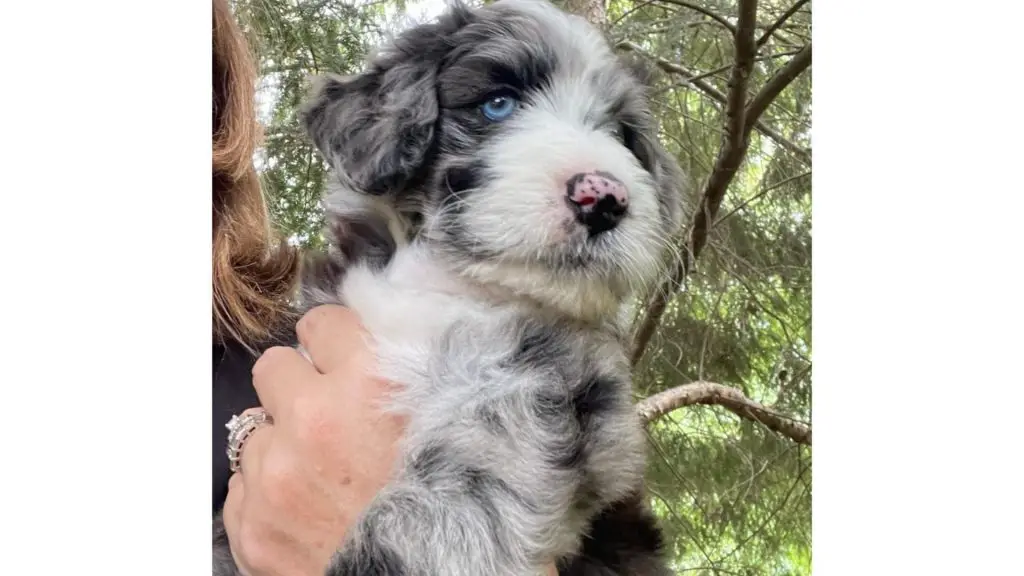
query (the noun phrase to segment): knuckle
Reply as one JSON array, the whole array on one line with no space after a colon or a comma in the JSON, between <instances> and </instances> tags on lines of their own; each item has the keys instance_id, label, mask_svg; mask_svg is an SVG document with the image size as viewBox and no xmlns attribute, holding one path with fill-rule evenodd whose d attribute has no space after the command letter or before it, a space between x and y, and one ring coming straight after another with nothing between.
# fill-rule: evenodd
<instances>
[{"instance_id":1,"label":"knuckle","mask_svg":"<svg viewBox=\"0 0 1024 576\"><path fill-rule=\"evenodd\" d=\"M308 311L300 317L296 325L297 329L302 330L307 330L316 323L316 318L321 312L320 308L316 307Z\"/></svg>"},{"instance_id":2,"label":"knuckle","mask_svg":"<svg viewBox=\"0 0 1024 576\"><path fill-rule=\"evenodd\" d=\"M271 517L292 516L305 506L310 496L310 487L308 479L296 466L297 460L289 455L270 460L263 468L261 477L260 496L261 504Z\"/></svg>"},{"instance_id":3,"label":"knuckle","mask_svg":"<svg viewBox=\"0 0 1024 576\"><path fill-rule=\"evenodd\" d=\"M260 498L265 510L272 515L284 514L289 515L294 514L308 497L308 487L305 483L303 477L295 468L292 461L288 458L281 458L269 463L264 468L261 475Z\"/></svg>"},{"instance_id":4,"label":"knuckle","mask_svg":"<svg viewBox=\"0 0 1024 576\"><path fill-rule=\"evenodd\" d=\"M299 320L297 324L297 330L303 333L308 333L313 330L330 314L331 308L326 305L322 305L313 308L304 314Z\"/></svg>"},{"instance_id":5,"label":"knuckle","mask_svg":"<svg viewBox=\"0 0 1024 576\"><path fill-rule=\"evenodd\" d=\"M266 350L255 362L252 369L252 373L254 377L265 373L267 369L279 362L284 355L291 353L291 349L283 346L274 346Z\"/></svg>"},{"instance_id":6,"label":"knuckle","mask_svg":"<svg viewBox=\"0 0 1024 576\"><path fill-rule=\"evenodd\" d=\"M227 511L229 504L234 506L237 499L237 495L243 490L243 480L239 472L235 472L229 477L228 486L228 491L224 506Z\"/></svg>"},{"instance_id":7,"label":"knuckle","mask_svg":"<svg viewBox=\"0 0 1024 576\"><path fill-rule=\"evenodd\" d=\"M357 318L354 312L347 307L336 305L326 304L314 307L304 314L299 320L296 327L299 332L305 335L317 330L325 323L357 323Z\"/></svg>"},{"instance_id":8,"label":"knuckle","mask_svg":"<svg viewBox=\"0 0 1024 576\"><path fill-rule=\"evenodd\" d=\"M268 532L260 522L249 521L242 523L236 536L237 546L237 553L244 559L244 563L250 568L258 572L272 571L274 567L273 555L270 553L271 545Z\"/></svg>"},{"instance_id":9,"label":"knuckle","mask_svg":"<svg viewBox=\"0 0 1024 576\"><path fill-rule=\"evenodd\" d=\"M291 493L294 489L298 476L290 458L277 454L266 457L259 472L261 492L270 504L277 504L276 499L281 495Z\"/></svg>"},{"instance_id":10,"label":"knuckle","mask_svg":"<svg viewBox=\"0 0 1024 576\"><path fill-rule=\"evenodd\" d=\"M316 321L312 318L312 314L316 309L309 311L301 317L296 324L296 332L300 335L307 335L310 331L312 324Z\"/></svg>"},{"instance_id":11,"label":"knuckle","mask_svg":"<svg viewBox=\"0 0 1024 576\"><path fill-rule=\"evenodd\" d=\"M294 420L297 427L302 428L311 424L321 425L329 416L329 411L327 407L329 403L320 390L310 388L306 388L294 398L293 409Z\"/></svg>"}]
</instances>

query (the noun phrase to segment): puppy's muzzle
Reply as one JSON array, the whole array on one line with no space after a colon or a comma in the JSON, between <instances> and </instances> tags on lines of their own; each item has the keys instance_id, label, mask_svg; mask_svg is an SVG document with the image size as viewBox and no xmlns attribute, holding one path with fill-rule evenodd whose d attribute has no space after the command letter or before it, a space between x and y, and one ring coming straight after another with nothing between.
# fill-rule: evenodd
<instances>
[{"instance_id":1,"label":"puppy's muzzle","mask_svg":"<svg viewBox=\"0 0 1024 576\"><path fill-rule=\"evenodd\" d=\"M574 174L566 183L568 205L574 210L577 221L584 225L592 236L611 230L624 218L628 210L628 193L624 184L610 173L599 171Z\"/></svg>"}]
</instances>

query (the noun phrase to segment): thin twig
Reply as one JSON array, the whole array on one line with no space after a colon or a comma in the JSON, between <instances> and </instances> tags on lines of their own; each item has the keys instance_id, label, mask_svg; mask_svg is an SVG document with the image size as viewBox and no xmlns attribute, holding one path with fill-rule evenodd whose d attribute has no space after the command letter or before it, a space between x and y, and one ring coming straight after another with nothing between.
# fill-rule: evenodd
<instances>
[{"instance_id":1,"label":"thin twig","mask_svg":"<svg viewBox=\"0 0 1024 576\"><path fill-rule=\"evenodd\" d=\"M696 74L688 70L683 66L652 55L633 42L623 41L615 45L619 49L630 51L652 60L657 67L667 73L683 77L684 83L692 86L723 106L727 105L727 96L710 84L702 79L700 74ZM811 167L811 155L809 151L797 145L780 134L758 118L754 124L754 128L794 155L806 165Z\"/></svg>"},{"instance_id":2,"label":"thin twig","mask_svg":"<svg viewBox=\"0 0 1024 576\"><path fill-rule=\"evenodd\" d=\"M759 192L749 198L744 200L729 212L716 220L712 226L713 228L754 201L771 191L779 188L791 182L804 177L808 176L812 173L808 171L784 179L764 188Z\"/></svg>"},{"instance_id":3,"label":"thin twig","mask_svg":"<svg viewBox=\"0 0 1024 576\"><path fill-rule=\"evenodd\" d=\"M613 21L609 23L609 28L613 28L619 24L623 20L635 12L646 6L647 6L658 0L647 0L635 5L629 9L625 11L617 18Z\"/></svg>"},{"instance_id":4,"label":"thin twig","mask_svg":"<svg viewBox=\"0 0 1024 576\"><path fill-rule=\"evenodd\" d=\"M690 83L728 71L732 68L732 64L710 71L702 73L687 80ZM754 61L765 61L788 56L792 56L798 53L800 51L791 51L756 57Z\"/></svg>"},{"instance_id":5,"label":"thin twig","mask_svg":"<svg viewBox=\"0 0 1024 576\"><path fill-rule=\"evenodd\" d=\"M746 538L741 541L729 552L720 558L720 562L726 560L731 557L766 527L769 521L774 520L786 505L798 485L802 485L801 481L806 469L801 469L796 478L787 491L782 501L775 508Z\"/></svg>"},{"instance_id":6,"label":"thin twig","mask_svg":"<svg viewBox=\"0 0 1024 576\"><path fill-rule=\"evenodd\" d=\"M771 25L769 26L758 40L756 44L758 48L764 45L773 33L777 30L794 14L805 4L810 0L797 0L797 2L792 6Z\"/></svg>"},{"instance_id":7,"label":"thin twig","mask_svg":"<svg viewBox=\"0 0 1024 576\"><path fill-rule=\"evenodd\" d=\"M696 4L683 0L656 0L656 1L675 5L689 9L700 13L710 18L724 27L732 34L735 35L738 27L733 25L725 18L709 9Z\"/></svg>"},{"instance_id":8,"label":"thin twig","mask_svg":"<svg viewBox=\"0 0 1024 576\"><path fill-rule=\"evenodd\" d=\"M803 48L797 54L771 77L751 101L747 107L747 115L752 118L759 118L780 93L787 87L802 73L810 66L812 58L812 45L808 44Z\"/></svg>"}]
</instances>

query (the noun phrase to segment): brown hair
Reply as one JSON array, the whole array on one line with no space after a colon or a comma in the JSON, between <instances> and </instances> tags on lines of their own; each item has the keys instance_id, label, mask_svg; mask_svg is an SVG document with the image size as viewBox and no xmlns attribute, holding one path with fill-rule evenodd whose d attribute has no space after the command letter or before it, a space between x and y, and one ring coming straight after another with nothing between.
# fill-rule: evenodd
<instances>
[{"instance_id":1,"label":"brown hair","mask_svg":"<svg viewBox=\"0 0 1024 576\"><path fill-rule=\"evenodd\" d=\"M227 0L213 0L213 134L212 157L213 183L213 316L214 338L232 338L246 345L268 339L292 317L288 302L297 278L299 262L297 251L279 239L271 229L267 209L252 156L262 136L255 109L257 69L244 36L230 9Z\"/></svg>"}]
</instances>

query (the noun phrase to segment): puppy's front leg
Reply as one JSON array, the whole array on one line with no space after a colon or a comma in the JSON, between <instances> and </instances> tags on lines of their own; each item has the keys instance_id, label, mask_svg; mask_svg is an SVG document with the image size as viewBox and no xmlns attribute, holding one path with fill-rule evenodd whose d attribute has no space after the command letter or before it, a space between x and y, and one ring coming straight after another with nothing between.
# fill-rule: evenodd
<instances>
[{"instance_id":1,"label":"puppy's front leg","mask_svg":"<svg viewBox=\"0 0 1024 576\"><path fill-rule=\"evenodd\" d=\"M559 418L560 428L544 427L542 434L528 432L530 426L537 427L535 402L518 393L514 397L492 398L485 404L468 407L460 418L418 436L399 477L378 495L332 563L328 576L526 576L543 573L544 566L577 547L580 526L573 526L575 496L579 489L580 470L559 464L554 447L572 442L579 432L571 424L571 413Z\"/></svg>"},{"instance_id":2,"label":"puppy's front leg","mask_svg":"<svg viewBox=\"0 0 1024 576\"><path fill-rule=\"evenodd\" d=\"M496 500L504 497L496 493L486 495L482 493L499 488L499 480L480 478L472 481L492 484L491 488L478 487L481 492L441 496L417 482L406 482L389 488L378 496L358 525L353 535L335 556L327 572L328 576L524 576L542 574L536 548L528 542L518 541L509 532L508 519L496 515Z\"/></svg>"}]
</instances>

